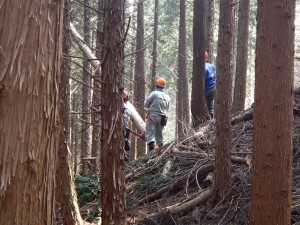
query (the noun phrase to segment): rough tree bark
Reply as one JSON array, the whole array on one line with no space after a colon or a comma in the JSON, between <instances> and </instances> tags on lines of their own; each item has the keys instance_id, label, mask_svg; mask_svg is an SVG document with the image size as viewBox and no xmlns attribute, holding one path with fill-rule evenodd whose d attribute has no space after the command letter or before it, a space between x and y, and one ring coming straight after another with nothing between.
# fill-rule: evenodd
<instances>
[{"instance_id":1,"label":"rough tree bark","mask_svg":"<svg viewBox=\"0 0 300 225\"><path fill-rule=\"evenodd\" d=\"M122 116L122 94L119 90L124 86L122 77L124 72L124 0L103 0L104 11L104 39L103 56L104 60L102 64L102 85L101 89L102 103L101 117L102 129L101 143L102 147L101 154L101 180L102 192L101 196L102 214L102 224L126 225L125 200L125 186L124 163L124 154L123 150L124 142Z\"/></svg>"},{"instance_id":2,"label":"rough tree bark","mask_svg":"<svg viewBox=\"0 0 300 225\"><path fill-rule=\"evenodd\" d=\"M83 224L83 222L80 213L75 189L73 172L71 164L71 157L68 140L69 124L70 94L69 78L70 74L70 62L67 58L70 54L70 49L71 45L70 40L70 30L69 26L70 22L70 0L64 0L65 4L64 17L64 27L63 54L66 56L62 63L61 70L60 95L59 97L60 101L60 106L59 110L60 118L60 126L61 126L59 142L59 148L58 157L59 155L58 167L56 177L58 197L58 200L60 204L63 224L74 225L79 225Z\"/></svg>"},{"instance_id":3,"label":"rough tree bark","mask_svg":"<svg viewBox=\"0 0 300 225\"><path fill-rule=\"evenodd\" d=\"M180 0L180 14L179 35L179 39L178 62L178 69L177 92L177 109L176 107L177 115L177 137L179 138L183 137L185 133L184 130L189 127L189 119L190 115L189 110L190 112L189 101L188 83L187 72L187 61L186 56L187 58L186 41L186 0Z\"/></svg>"},{"instance_id":4,"label":"rough tree bark","mask_svg":"<svg viewBox=\"0 0 300 225\"><path fill-rule=\"evenodd\" d=\"M210 117L207 107L205 97L205 47L205 1L194 0L194 9L193 32L193 68L192 87L191 106L192 120L195 127L199 126L201 123L209 119Z\"/></svg>"},{"instance_id":5,"label":"rough tree bark","mask_svg":"<svg viewBox=\"0 0 300 225\"><path fill-rule=\"evenodd\" d=\"M249 24L249 10L250 0L243 0L239 2L238 29L237 46L236 69L234 89L234 92L232 108L232 113L235 113L239 111L243 111L245 106L246 92L247 65L248 59L248 46Z\"/></svg>"},{"instance_id":6,"label":"rough tree bark","mask_svg":"<svg viewBox=\"0 0 300 225\"><path fill-rule=\"evenodd\" d=\"M294 65L294 39L295 1L291 0L283 2L279 0L267 1L259 0L257 10L257 28L255 92L253 144L253 174L251 186L252 187L250 217L250 224L255 225L261 224L284 225L291 224L291 192L292 144L293 122L293 87Z\"/></svg>"},{"instance_id":7,"label":"rough tree bark","mask_svg":"<svg viewBox=\"0 0 300 225\"><path fill-rule=\"evenodd\" d=\"M233 50L232 46L233 42L232 24L233 8L233 0L221 0L220 3L219 35L218 44L218 55L217 64L218 78L216 100L217 105L216 126L216 143L215 166L215 188L219 196L224 198L231 188L231 174L230 155L231 133L231 118L230 111L231 107L232 85L232 75L231 70Z\"/></svg>"},{"instance_id":8,"label":"rough tree bark","mask_svg":"<svg viewBox=\"0 0 300 225\"><path fill-rule=\"evenodd\" d=\"M57 159L59 129L57 125L59 121L58 110L58 93L57 86L59 81L62 34L63 8L63 1L34 0L28 1L10 0L12 1L1 1L0 6L0 41L1 45L0 56L0 84L2 88L0 92L0 170L0 225L50 225L55 224L54 216L55 178Z\"/></svg>"},{"instance_id":9,"label":"rough tree bark","mask_svg":"<svg viewBox=\"0 0 300 225\"><path fill-rule=\"evenodd\" d=\"M214 12L215 6L214 8L215 2L215 0L206 0L206 39L205 37L206 44L205 46L208 53L209 61L209 62L213 63L214 59L213 55L214 45L214 21L215 15L214 17Z\"/></svg>"},{"instance_id":10,"label":"rough tree bark","mask_svg":"<svg viewBox=\"0 0 300 225\"><path fill-rule=\"evenodd\" d=\"M136 48L137 54L136 52L135 69L135 78L134 83L135 81L134 90L134 99L133 103L140 115L144 118L145 114L144 106L145 94L145 73L144 64L145 58L144 47L144 0L139 0L137 4L137 25L136 44ZM146 152L145 143L143 140L137 139L137 157L144 156Z\"/></svg>"}]
</instances>

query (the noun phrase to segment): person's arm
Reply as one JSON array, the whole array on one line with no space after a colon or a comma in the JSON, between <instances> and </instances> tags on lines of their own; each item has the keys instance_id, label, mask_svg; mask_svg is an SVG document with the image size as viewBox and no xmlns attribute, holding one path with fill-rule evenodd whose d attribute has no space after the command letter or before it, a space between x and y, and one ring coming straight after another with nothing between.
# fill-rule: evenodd
<instances>
[{"instance_id":1,"label":"person's arm","mask_svg":"<svg viewBox=\"0 0 300 225\"><path fill-rule=\"evenodd\" d=\"M150 95L145 99L144 106L145 108L149 108L153 100L154 94L152 93L154 92L150 93Z\"/></svg>"}]
</instances>

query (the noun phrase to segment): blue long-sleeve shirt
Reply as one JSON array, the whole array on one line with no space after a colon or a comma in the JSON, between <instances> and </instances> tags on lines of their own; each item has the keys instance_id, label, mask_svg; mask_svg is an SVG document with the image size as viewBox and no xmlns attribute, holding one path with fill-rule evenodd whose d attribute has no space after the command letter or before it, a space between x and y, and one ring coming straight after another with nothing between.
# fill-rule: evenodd
<instances>
[{"instance_id":1,"label":"blue long-sleeve shirt","mask_svg":"<svg viewBox=\"0 0 300 225\"><path fill-rule=\"evenodd\" d=\"M211 64L206 62L205 65L205 91L207 91L216 87L217 78L216 75L216 71L215 67Z\"/></svg>"}]
</instances>

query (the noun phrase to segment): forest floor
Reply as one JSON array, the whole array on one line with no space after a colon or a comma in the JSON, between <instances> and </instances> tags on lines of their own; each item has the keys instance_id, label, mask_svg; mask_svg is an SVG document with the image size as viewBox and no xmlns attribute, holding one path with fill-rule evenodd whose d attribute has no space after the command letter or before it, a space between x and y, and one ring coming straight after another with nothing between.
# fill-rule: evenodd
<instances>
[{"instance_id":1,"label":"forest floor","mask_svg":"<svg viewBox=\"0 0 300 225\"><path fill-rule=\"evenodd\" d=\"M211 121L194 133L189 135L182 141L175 141L165 146L161 151L126 164L126 198L127 206L128 224L167 225L223 225L227 224L244 225L249 224L249 212L251 181L250 183L253 133L252 108L236 116L232 121L231 155L232 159L232 188L226 199L216 202L210 190L213 180L215 141L215 122ZM292 188L292 225L300 224L300 117L294 113ZM92 197L81 205L81 212L84 218L94 223L99 217L99 200ZM90 185L95 197L99 194L95 192L100 188L94 185L96 181L86 180L92 178L82 178L87 182L77 181L77 191L79 183L83 187ZM296 95L294 111L300 101L300 95ZM85 189L79 196L79 200L86 191Z\"/></svg>"}]
</instances>

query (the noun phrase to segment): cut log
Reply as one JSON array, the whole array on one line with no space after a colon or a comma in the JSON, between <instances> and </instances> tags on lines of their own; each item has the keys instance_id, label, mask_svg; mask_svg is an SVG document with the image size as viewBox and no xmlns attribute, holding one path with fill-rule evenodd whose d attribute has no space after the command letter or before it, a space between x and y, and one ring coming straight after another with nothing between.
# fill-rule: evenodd
<instances>
[{"instance_id":1,"label":"cut log","mask_svg":"<svg viewBox=\"0 0 300 225\"><path fill-rule=\"evenodd\" d=\"M130 111L131 111L131 115L130 118L132 122L139 132L144 132L146 127L146 125L144 121L135 108L130 102L127 102L127 105Z\"/></svg>"}]
</instances>

